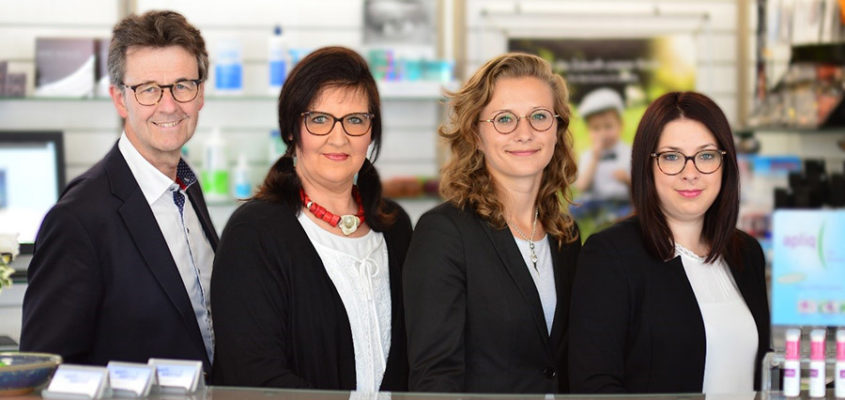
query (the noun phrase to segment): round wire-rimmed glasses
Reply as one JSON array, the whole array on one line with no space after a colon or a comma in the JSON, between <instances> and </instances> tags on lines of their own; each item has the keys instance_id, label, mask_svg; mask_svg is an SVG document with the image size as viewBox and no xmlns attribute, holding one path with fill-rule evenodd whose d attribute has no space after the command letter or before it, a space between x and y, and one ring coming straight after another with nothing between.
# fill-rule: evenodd
<instances>
[{"instance_id":1,"label":"round wire-rimmed glasses","mask_svg":"<svg viewBox=\"0 0 845 400\"><path fill-rule=\"evenodd\" d=\"M152 106L158 104L162 98L165 89L169 90L173 99L177 102L184 103L190 102L197 97L201 80L197 79L195 80L181 80L169 85L160 85L154 82L148 82L130 86L120 81L121 86L131 89L134 92L136 100L139 104L146 106Z\"/></svg>"},{"instance_id":2,"label":"round wire-rimmed glasses","mask_svg":"<svg viewBox=\"0 0 845 400\"><path fill-rule=\"evenodd\" d=\"M695 168L702 174L712 174L721 167L726 151L721 150L709 149L700 151L692 156L688 156L678 151L666 151L649 154L651 157L656 159L659 170L667 175L676 175L681 173L687 165L687 161L692 160Z\"/></svg>"},{"instance_id":3,"label":"round wire-rimmed glasses","mask_svg":"<svg viewBox=\"0 0 845 400\"><path fill-rule=\"evenodd\" d=\"M374 116L372 113L351 113L338 118L328 113L316 111L308 111L300 114L304 118L306 130L311 134L317 136L323 136L329 134L332 130L337 122L340 121L344 132L350 136L361 136L366 134L370 130Z\"/></svg>"},{"instance_id":4,"label":"round wire-rimmed glasses","mask_svg":"<svg viewBox=\"0 0 845 400\"><path fill-rule=\"evenodd\" d=\"M478 122L487 122L493 124L494 129L501 134L509 134L516 130L518 124L521 119L526 119L533 129L541 132L549 130L560 116L547 109L543 108L538 108L523 116L517 116L514 112L507 110L501 111L495 114L492 119L480 120Z\"/></svg>"}]
</instances>

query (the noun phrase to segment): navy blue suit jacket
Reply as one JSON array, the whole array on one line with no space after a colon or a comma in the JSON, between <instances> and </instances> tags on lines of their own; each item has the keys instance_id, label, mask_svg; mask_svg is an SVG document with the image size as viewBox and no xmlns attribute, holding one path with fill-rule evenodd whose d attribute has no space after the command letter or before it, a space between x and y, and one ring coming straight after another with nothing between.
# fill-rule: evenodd
<instances>
[{"instance_id":1,"label":"navy blue suit jacket","mask_svg":"<svg viewBox=\"0 0 845 400\"><path fill-rule=\"evenodd\" d=\"M150 207L116 144L102 160L69 184L56 204L45 217L36 239L34 255L28 270L29 285L24 297L21 342L21 350L58 353L69 363L104 365L109 361L145 362L151 357L202 360L205 370L210 372L210 364L190 300L175 263ZM186 191L214 250L217 246L218 238L211 222L199 185L195 184Z\"/></svg>"}]
</instances>

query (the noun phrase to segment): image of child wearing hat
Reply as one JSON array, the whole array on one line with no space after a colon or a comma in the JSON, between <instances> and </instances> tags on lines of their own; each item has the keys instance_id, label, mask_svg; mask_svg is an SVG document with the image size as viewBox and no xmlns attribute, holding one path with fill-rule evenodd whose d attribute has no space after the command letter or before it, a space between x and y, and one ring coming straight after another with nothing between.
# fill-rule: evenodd
<instances>
[{"instance_id":1,"label":"image of child wearing hat","mask_svg":"<svg viewBox=\"0 0 845 400\"><path fill-rule=\"evenodd\" d=\"M622 116L624 107L622 98L617 91L604 87L593 90L585 96L578 108L578 112L585 121L592 146L581 154L578 167L578 176L575 186L580 193L580 200L629 202L631 147L620 140L623 124Z\"/></svg>"}]
</instances>

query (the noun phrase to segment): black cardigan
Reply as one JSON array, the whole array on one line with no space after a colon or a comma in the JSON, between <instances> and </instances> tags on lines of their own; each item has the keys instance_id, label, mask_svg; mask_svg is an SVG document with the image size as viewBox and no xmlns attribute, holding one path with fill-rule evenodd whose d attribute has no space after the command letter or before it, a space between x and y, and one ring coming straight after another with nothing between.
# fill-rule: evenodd
<instances>
[{"instance_id":1,"label":"black cardigan","mask_svg":"<svg viewBox=\"0 0 845 400\"><path fill-rule=\"evenodd\" d=\"M216 349L212 381L219 385L352 390L356 388L355 357L349 320L344 306L315 249L297 219L297 213L285 204L252 199L239 207L231 217L223 233L215 258L211 287ZM411 227L407 214L396 204L388 201L388 208L395 210L397 215L395 223L383 232L388 250L392 310L391 345L381 390L400 391L407 389L407 362L401 280L401 268L410 239Z\"/></svg>"},{"instance_id":2,"label":"black cardigan","mask_svg":"<svg viewBox=\"0 0 845 400\"><path fill-rule=\"evenodd\" d=\"M559 247L557 241L549 237L557 297L557 303L551 335L548 331L539 295L530 273L509 229L496 229L472 210L461 210L447 202L424 214L416 225L405 265L404 279L411 391L491 393L551 393L567 391L566 354L566 338L570 291L577 257L581 246L580 240Z\"/></svg>"},{"instance_id":3,"label":"black cardigan","mask_svg":"<svg viewBox=\"0 0 845 400\"><path fill-rule=\"evenodd\" d=\"M706 347L704 325L699 307L679 257L665 262L650 255L645 248L638 218L633 217L592 236L585 243L580 256L573 290L570 320L570 383L573 393L612 392L644 393L675 392L702 392ZM755 388L759 387L760 363L770 344L770 321L765 276L765 259L759 243L747 234L737 231L741 238L742 267L731 265L730 269L741 294L755 321L758 334L758 348L755 366Z\"/></svg>"}]
</instances>

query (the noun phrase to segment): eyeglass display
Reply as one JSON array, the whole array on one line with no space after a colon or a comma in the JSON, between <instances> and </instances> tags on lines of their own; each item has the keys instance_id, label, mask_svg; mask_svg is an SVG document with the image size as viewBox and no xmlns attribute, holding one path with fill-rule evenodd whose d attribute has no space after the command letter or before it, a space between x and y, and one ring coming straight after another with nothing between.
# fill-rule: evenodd
<instances>
[{"instance_id":1,"label":"eyeglass display","mask_svg":"<svg viewBox=\"0 0 845 400\"><path fill-rule=\"evenodd\" d=\"M511 111L502 111L494 115L492 119L482 120L478 122L487 122L492 123L495 129L502 134L508 134L516 130L518 124L521 119L526 119L533 129L537 131L546 131L551 128L554 123L559 116L551 111L543 108L539 108L534 110L525 116L519 116Z\"/></svg>"},{"instance_id":2,"label":"eyeglass display","mask_svg":"<svg viewBox=\"0 0 845 400\"><path fill-rule=\"evenodd\" d=\"M129 88L135 93L135 97L139 104L147 106L151 106L157 104L163 96L164 89L169 89L174 100L183 103L190 102L196 98L201 80L181 80L169 85L160 85L154 82L149 82L131 86L121 83L125 87Z\"/></svg>"},{"instance_id":3,"label":"eyeglass display","mask_svg":"<svg viewBox=\"0 0 845 400\"><path fill-rule=\"evenodd\" d=\"M682 172L686 165L688 160L692 160L695 167L698 171L704 174L710 174L715 172L721 166L723 158L726 152L721 150L701 150L691 157L677 151L667 151L656 153L650 155L657 160L658 167L665 175L676 175Z\"/></svg>"},{"instance_id":4,"label":"eyeglass display","mask_svg":"<svg viewBox=\"0 0 845 400\"><path fill-rule=\"evenodd\" d=\"M369 132L375 114L367 113L351 113L340 117L336 117L328 113L313 111L309 111L301 114L304 119L306 129L310 134L320 136L329 134L332 130L337 122L340 121L343 129L346 134L352 136L361 136Z\"/></svg>"}]
</instances>

